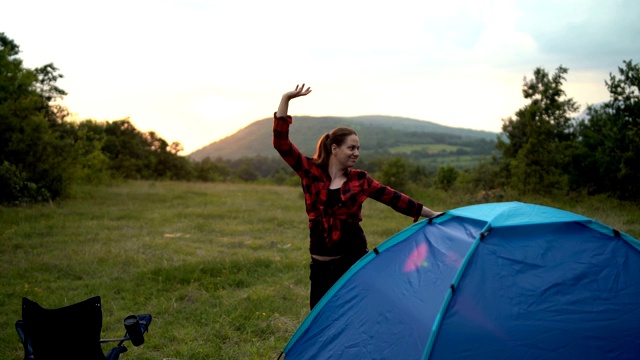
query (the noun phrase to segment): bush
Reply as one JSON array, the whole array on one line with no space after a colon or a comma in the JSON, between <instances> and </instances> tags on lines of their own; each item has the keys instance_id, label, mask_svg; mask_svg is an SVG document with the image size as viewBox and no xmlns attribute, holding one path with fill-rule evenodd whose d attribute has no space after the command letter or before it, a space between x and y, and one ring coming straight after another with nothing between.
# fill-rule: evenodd
<instances>
[{"instance_id":1,"label":"bush","mask_svg":"<svg viewBox=\"0 0 640 360\"><path fill-rule=\"evenodd\" d=\"M437 173L436 178L436 185L437 187L446 191L453 187L459 175L458 171L452 166L449 165L440 167Z\"/></svg>"},{"instance_id":2,"label":"bush","mask_svg":"<svg viewBox=\"0 0 640 360\"><path fill-rule=\"evenodd\" d=\"M18 168L9 162L5 161L0 167L0 204L11 205L17 205L23 203L27 203L40 202L50 200L50 195L46 189L39 187L32 182L29 182L25 173L21 172Z\"/></svg>"}]
</instances>

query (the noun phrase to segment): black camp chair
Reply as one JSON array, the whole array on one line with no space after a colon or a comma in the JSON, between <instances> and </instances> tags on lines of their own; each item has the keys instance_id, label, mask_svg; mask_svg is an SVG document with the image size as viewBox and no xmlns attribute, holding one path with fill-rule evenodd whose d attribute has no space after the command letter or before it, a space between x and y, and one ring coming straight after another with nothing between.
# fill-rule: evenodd
<instances>
[{"instance_id":1,"label":"black camp chair","mask_svg":"<svg viewBox=\"0 0 640 360\"><path fill-rule=\"evenodd\" d=\"M124 341L130 341L136 347L144 343L144 334L148 329L152 319L151 314L133 315L127 316L124 320L124 325L126 332L124 337L112 339L101 339L102 318L101 299L98 295L83 301L62 308L46 309L28 298L22 298L22 320L18 320L15 325L16 329L24 347L24 359L41 360L54 359L117 360L121 354L127 351ZM105 356L100 345L109 342L120 342L113 348Z\"/></svg>"}]
</instances>

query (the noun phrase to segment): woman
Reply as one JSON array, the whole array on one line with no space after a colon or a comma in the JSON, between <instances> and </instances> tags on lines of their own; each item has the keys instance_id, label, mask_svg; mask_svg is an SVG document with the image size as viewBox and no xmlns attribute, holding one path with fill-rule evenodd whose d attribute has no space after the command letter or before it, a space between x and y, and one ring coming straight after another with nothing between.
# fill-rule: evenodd
<instances>
[{"instance_id":1,"label":"woman","mask_svg":"<svg viewBox=\"0 0 640 360\"><path fill-rule=\"evenodd\" d=\"M366 238L360 225L362 204L368 197L385 204L417 221L420 216L432 217L438 214L409 197L378 182L369 176L364 170L352 169L358 159L360 146L358 137L354 130L344 127L339 127L322 136L318 142L316 155L312 158L305 157L289 139L289 127L294 119L287 114L289 101L295 98L308 95L312 90L303 84L283 95L277 111L274 115L273 136L273 146L301 179L309 221L310 235L310 252L311 256L310 273L311 288L310 295L310 304L311 310L333 284L359 259L368 251Z\"/></svg>"}]
</instances>

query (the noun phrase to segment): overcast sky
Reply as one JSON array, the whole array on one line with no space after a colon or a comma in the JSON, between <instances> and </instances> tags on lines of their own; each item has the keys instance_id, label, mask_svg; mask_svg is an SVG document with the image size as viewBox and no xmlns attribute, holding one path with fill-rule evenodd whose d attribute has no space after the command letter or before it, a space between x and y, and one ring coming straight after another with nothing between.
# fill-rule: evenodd
<instances>
[{"instance_id":1,"label":"overcast sky","mask_svg":"<svg viewBox=\"0 0 640 360\"><path fill-rule=\"evenodd\" d=\"M451 126L500 132L502 119L510 116L525 103L521 93L523 78L541 66L551 73L560 65L570 68L564 90L583 107L609 99L604 82L612 72L617 74L623 60L640 61L640 0L450 0L446 1L408 0L381 1L331 0L315 1L293 0L113 0L107 1L24 0L5 2L0 9L0 30L19 45L24 65L31 68L53 62L64 76L57 84L69 93L64 102L76 119L116 120L128 117L142 131L156 131L163 139L182 142L186 154L234 132L259 119L273 116L282 93L305 81L314 90L308 97L294 100L289 110L292 115L324 115L347 116L378 114L404 116Z\"/></svg>"}]
</instances>

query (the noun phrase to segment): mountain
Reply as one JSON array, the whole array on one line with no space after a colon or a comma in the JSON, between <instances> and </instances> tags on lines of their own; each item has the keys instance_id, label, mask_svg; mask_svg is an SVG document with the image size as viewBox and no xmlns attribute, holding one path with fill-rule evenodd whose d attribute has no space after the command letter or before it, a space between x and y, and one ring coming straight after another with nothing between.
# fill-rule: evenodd
<instances>
[{"instance_id":1,"label":"mountain","mask_svg":"<svg viewBox=\"0 0 640 360\"><path fill-rule=\"evenodd\" d=\"M321 135L339 126L351 127L359 134L362 154L377 155L416 151L433 152L469 150L473 155L485 152L479 148L494 148L497 133L444 126L431 122L401 117L369 115L352 117L329 117L295 116L290 131L290 139L305 155L312 156L315 152L316 144ZM278 156L272 145L272 118L266 118L254 122L230 136L205 146L188 155L192 159L199 161L207 157L211 158L234 159L257 156Z\"/></svg>"}]
</instances>

